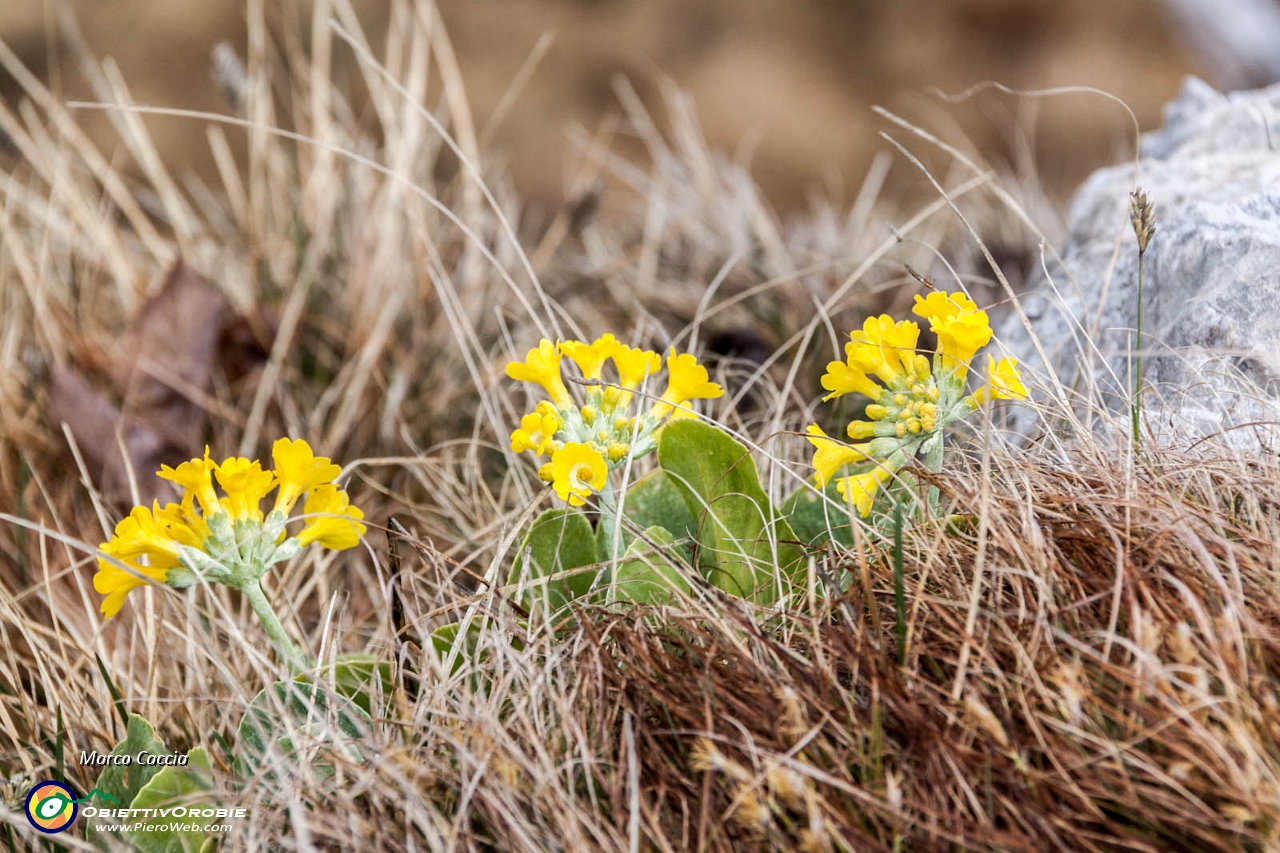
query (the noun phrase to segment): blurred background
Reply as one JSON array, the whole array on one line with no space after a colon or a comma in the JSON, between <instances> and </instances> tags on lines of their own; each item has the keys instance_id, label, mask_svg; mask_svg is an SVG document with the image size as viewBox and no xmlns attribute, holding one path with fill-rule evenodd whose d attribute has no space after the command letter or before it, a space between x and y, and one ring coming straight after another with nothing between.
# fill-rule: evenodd
<instances>
[{"instance_id":1,"label":"blurred background","mask_svg":"<svg viewBox=\"0 0 1280 853\"><path fill-rule=\"evenodd\" d=\"M483 126L532 54L541 58L492 136L496 153L508 162L517 190L528 204L554 206L564 199L571 174L571 127L591 133L617 106L613 79L624 74L650 102L664 77L690 93L711 147L748 165L772 206L783 214L804 208L816 189L837 203L852 200L874 154L883 147L870 106L882 105L966 140L991 161L1033 171L1049 199L1063 199L1091 169L1131 153L1131 125L1121 109L1094 96L1074 95L1033 102L987 93L959 105L940 102L931 86L953 94L987 80L1023 90L1066 85L1096 86L1126 101L1145 130L1161 123L1161 108L1191 73L1221 88L1252 86L1273 80L1278 11L1270 0L798 0L440 0L476 120ZM240 3L181 0L68 0L91 51L114 59L137 102L226 112L228 108L211 73L211 51L222 40L245 56L244 11ZM7 0L0 4L0 39L67 98L91 95L66 56L54 0ZM202 123L148 118L149 127L167 161L206 175L213 169ZM382 32L393 4L384 0L353 0L369 34ZM269 3L268 16L307 18L306 2ZM109 141L107 119L99 115L85 117ZM15 100L18 87L0 79L0 96Z\"/></svg>"}]
</instances>

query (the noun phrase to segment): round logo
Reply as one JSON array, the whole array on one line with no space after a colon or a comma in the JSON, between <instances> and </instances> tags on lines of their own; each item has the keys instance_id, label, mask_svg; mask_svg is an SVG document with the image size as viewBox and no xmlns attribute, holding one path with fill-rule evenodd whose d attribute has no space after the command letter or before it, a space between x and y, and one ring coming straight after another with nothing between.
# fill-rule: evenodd
<instances>
[{"instance_id":1,"label":"round logo","mask_svg":"<svg viewBox=\"0 0 1280 853\"><path fill-rule=\"evenodd\" d=\"M78 807L74 792L65 784L54 781L45 781L37 784L28 794L25 804L26 817L34 828L46 834L54 834L65 830L71 825L78 813Z\"/></svg>"}]
</instances>

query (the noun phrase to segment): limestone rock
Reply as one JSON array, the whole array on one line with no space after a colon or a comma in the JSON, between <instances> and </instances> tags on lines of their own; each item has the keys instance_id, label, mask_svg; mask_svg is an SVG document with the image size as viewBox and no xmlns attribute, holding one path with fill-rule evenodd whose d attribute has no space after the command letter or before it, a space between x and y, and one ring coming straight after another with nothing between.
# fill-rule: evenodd
<instances>
[{"instance_id":1,"label":"limestone rock","mask_svg":"<svg viewBox=\"0 0 1280 853\"><path fill-rule=\"evenodd\" d=\"M1091 388L1115 411L1127 410L1131 380L1130 350L1136 324L1137 252L1129 217L1129 192L1140 185L1156 205L1157 231L1145 256L1143 361L1149 387L1145 399L1148 424L1171 437L1192 441L1219 434L1237 446L1275 445L1280 414L1280 146L1280 84L1261 90L1223 95L1192 78L1166 110L1166 126L1144 137L1138 173L1131 162L1096 171L1078 190L1069 211L1069 235L1060 264L1048 262L1051 280L1041 280L1023 300L1025 312L1061 383L1081 394ZM1033 367L1040 362L1027 330L1015 313L1004 321L1001 338L1009 349Z\"/></svg>"}]
</instances>

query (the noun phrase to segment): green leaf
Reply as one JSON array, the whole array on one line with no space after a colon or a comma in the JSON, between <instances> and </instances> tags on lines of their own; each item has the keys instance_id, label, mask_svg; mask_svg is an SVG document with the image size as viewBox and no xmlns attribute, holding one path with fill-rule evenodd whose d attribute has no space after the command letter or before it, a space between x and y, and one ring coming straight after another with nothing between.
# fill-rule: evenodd
<instances>
[{"instance_id":1,"label":"green leaf","mask_svg":"<svg viewBox=\"0 0 1280 853\"><path fill-rule=\"evenodd\" d=\"M508 580L511 585L517 584L525 573L526 554L529 558L526 583L531 585L527 590L526 604L531 610L534 603L544 600L554 613L570 601L590 592L596 578L596 544L593 531L585 515L575 510L553 509L544 512L534 521L524 539Z\"/></svg>"},{"instance_id":2,"label":"green leaf","mask_svg":"<svg viewBox=\"0 0 1280 853\"><path fill-rule=\"evenodd\" d=\"M685 573L669 557L677 552L675 536L663 527L652 526L645 529L641 537L634 539L621 559L615 579L616 596L619 600L650 604L665 604L671 601L677 590L687 595L692 591Z\"/></svg>"},{"instance_id":3,"label":"green leaf","mask_svg":"<svg viewBox=\"0 0 1280 853\"><path fill-rule=\"evenodd\" d=\"M109 674L104 663L99 655L95 654L95 658L99 671L102 676L112 698L113 705L121 721L127 728L128 724L128 714L121 696Z\"/></svg>"},{"instance_id":4,"label":"green leaf","mask_svg":"<svg viewBox=\"0 0 1280 853\"><path fill-rule=\"evenodd\" d=\"M474 690L480 692L487 691L493 680L493 668L488 665L492 654L489 648L480 649L482 627L491 626L483 617L472 620L459 652L450 669L450 675L456 674L466 663L470 666L469 680ZM442 664L447 662L461 630L461 622L452 622L438 628L430 634L431 643ZM510 645L517 650L523 650L524 644L519 637L510 636Z\"/></svg>"},{"instance_id":5,"label":"green leaf","mask_svg":"<svg viewBox=\"0 0 1280 853\"><path fill-rule=\"evenodd\" d=\"M893 507L894 531L894 552L893 550L896 631L898 643L900 665L905 667L907 654L906 639L907 626L905 596L905 583L903 565L903 522L901 504L895 500Z\"/></svg>"},{"instance_id":6,"label":"green leaf","mask_svg":"<svg viewBox=\"0 0 1280 853\"><path fill-rule=\"evenodd\" d=\"M389 697L394 689L394 674L391 662L369 655L359 654L339 655L331 665L322 669L319 679L321 683L331 683L337 694L351 700L367 714L372 714L373 696ZM309 675L299 675L297 681L308 682L312 680Z\"/></svg>"},{"instance_id":7,"label":"green leaf","mask_svg":"<svg viewBox=\"0 0 1280 853\"><path fill-rule=\"evenodd\" d=\"M238 754L235 761L236 775L250 778L264 771L272 777L281 769L286 775L299 760L295 737L301 734L305 738L324 737L333 751L340 753L350 760L360 761L364 758L357 744L367 733L371 724L370 716L350 699L336 693L330 694L313 684L295 681L277 682L257 694L251 702L238 727ZM332 774L332 765L322 760L314 762L322 776Z\"/></svg>"},{"instance_id":8,"label":"green leaf","mask_svg":"<svg viewBox=\"0 0 1280 853\"><path fill-rule=\"evenodd\" d=\"M461 626L461 622L453 622L442 626L433 631L430 638L433 647L443 663L447 661L453 647L457 641ZM455 674L462 665L464 661L473 658L478 644L480 625L474 620L467 633L462 650L455 659L450 669L450 675Z\"/></svg>"},{"instance_id":9,"label":"green leaf","mask_svg":"<svg viewBox=\"0 0 1280 853\"><path fill-rule=\"evenodd\" d=\"M96 790L115 799L121 807L128 807L151 779L162 770L163 766L143 765L132 762L121 765L109 764L102 770L95 783ZM111 750L111 756L124 755L135 757L140 754L163 756L172 754L147 720L137 715L129 715L126 720L126 737ZM101 831L101 826L117 822L109 819L88 818L86 822L86 837L91 839Z\"/></svg>"},{"instance_id":10,"label":"green leaf","mask_svg":"<svg viewBox=\"0 0 1280 853\"><path fill-rule=\"evenodd\" d=\"M179 806L187 808L214 809L219 807L215 798L208 795L213 791L212 765L207 752L201 747L195 747L187 753L187 765L165 767L151 779L138 794L133 803L134 808L173 808ZM141 827L128 830L127 837L141 853L202 853L214 838L199 827L217 822L214 817L196 816L179 817L173 814L156 816L143 821ZM177 829L173 827L193 827L189 829Z\"/></svg>"},{"instance_id":11,"label":"green leaf","mask_svg":"<svg viewBox=\"0 0 1280 853\"><path fill-rule=\"evenodd\" d=\"M802 565L803 553L793 543L796 537L788 523L772 506L759 483L754 461L745 447L719 429L692 419L674 421L664 428L657 448L661 466L682 492L685 502L695 519L701 566L715 586L764 604L778 600L778 579L788 586Z\"/></svg>"},{"instance_id":12,"label":"green leaf","mask_svg":"<svg viewBox=\"0 0 1280 853\"><path fill-rule=\"evenodd\" d=\"M834 477L821 494L807 485L802 485L784 500L780 508L799 540L808 545L819 547L832 540L846 547L853 547L852 526L850 522L850 507L837 490Z\"/></svg>"},{"instance_id":13,"label":"green leaf","mask_svg":"<svg viewBox=\"0 0 1280 853\"><path fill-rule=\"evenodd\" d=\"M621 528L619 551L625 551L636 540L635 531L646 530L651 527L661 527L675 535L677 540L695 541L696 537L697 523L690 511L680 488L664 471L656 470L629 485L620 503L620 511L624 519ZM597 534L597 540L601 556L605 557L604 546L606 531L603 524Z\"/></svg>"},{"instance_id":14,"label":"green leaf","mask_svg":"<svg viewBox=\"0 0 1280 853\"><path fill-rule=\"evenodd\" d=\"M122 806L129 806L140 791L162 768L157 766L140 765L132 762L125 765L107 765L99 776L95 787L117 799ZM126 755L134 757L141 753L166 756L172 754L163 741L158 738L151 724L145 719L137 715L129 715L125 739L112 749L111 755Z\"/></svg>"}]
</instances>

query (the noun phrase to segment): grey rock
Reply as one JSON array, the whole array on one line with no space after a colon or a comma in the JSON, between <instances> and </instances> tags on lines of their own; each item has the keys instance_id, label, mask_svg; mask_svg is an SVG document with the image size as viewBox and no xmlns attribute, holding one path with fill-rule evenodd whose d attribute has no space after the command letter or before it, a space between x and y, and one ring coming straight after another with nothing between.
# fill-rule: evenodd
<instances>
[{"instance_id":1,"label":"grey rock","mask_svg":"<svg viewBox=\"0 0 1280 853\"><path fill-rule=\"evenodd\" d=\"M1144 397L1147 425L1173 438L1193 440L1220 435L1236 446L1275 446L1280 420L1280 84L1261 90L1223 95L1192 78L1165 111L1165 127L1142 138L1142 163L1112 166L1094 173L1078 190L1069 211L1069 236L1059 264L1048 262L1049 273L1023 298L1024 311L1060 382L1075 395L1089 396L1116 412L1128 409L1137 300L1137 247L1129 217L1130 191L1141 185L1156 208L1157 230L1145 255L1143 362L1148 389ZM1015 313L1002 324L1000 340L1030 366L1044 368L1027 328Z\"/></svg>"},{"instance_id":2,"label":"grey rock","mask_svg":"<svg viewBox=\"0 0 1280 853\"><path fill-rule=\"evenodd\" d=\"M1275 0L1164 0L1163 5L1175 30L1198 57L1216 84L1227 89L1241 89L1270 84L1280 79L1280 54L1275 47L1280 41L1280 4Z\"/></svg>"}]
</instances>

